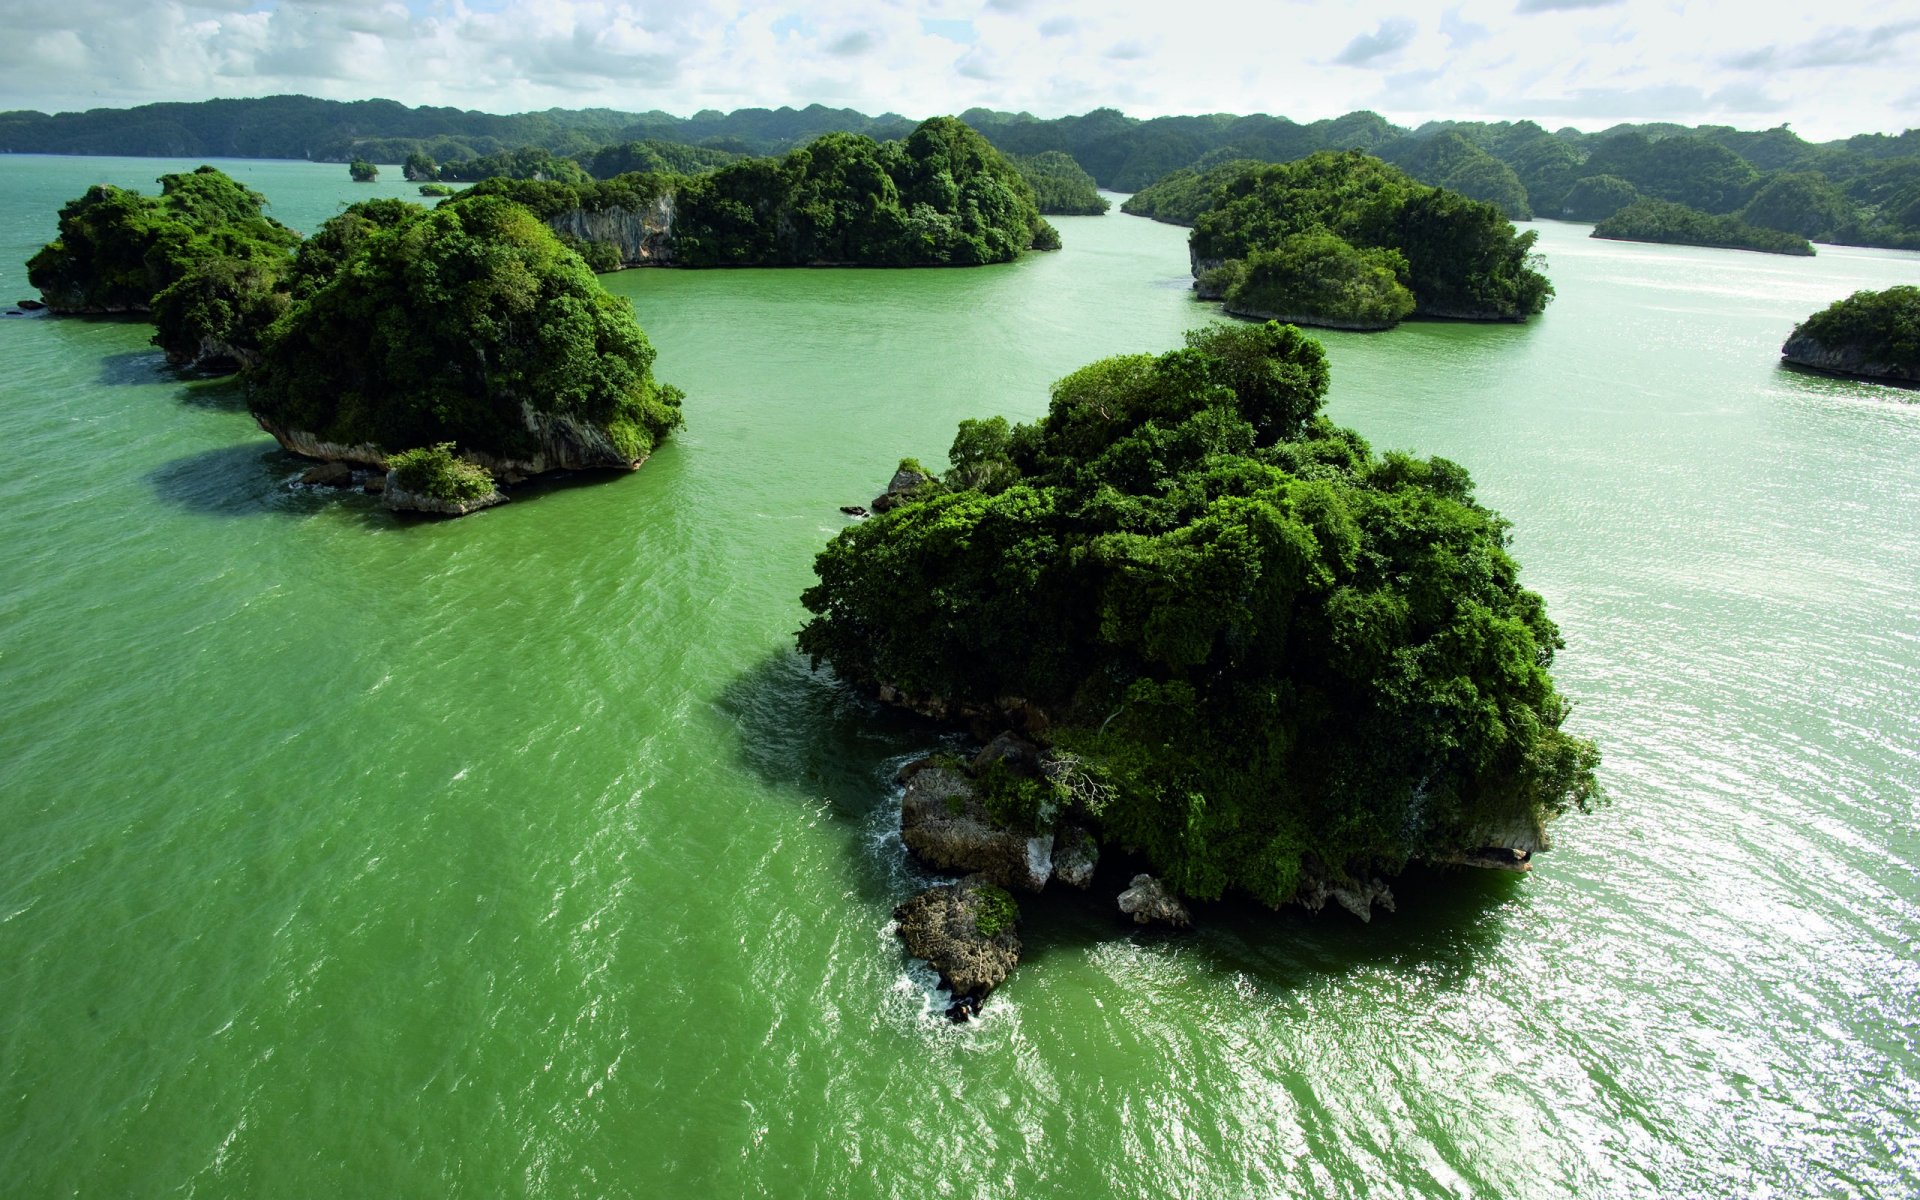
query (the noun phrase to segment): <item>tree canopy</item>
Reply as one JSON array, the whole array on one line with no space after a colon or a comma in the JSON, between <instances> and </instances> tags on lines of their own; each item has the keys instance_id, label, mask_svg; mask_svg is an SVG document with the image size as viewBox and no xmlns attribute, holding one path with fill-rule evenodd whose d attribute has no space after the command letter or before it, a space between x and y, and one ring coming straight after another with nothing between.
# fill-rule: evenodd
<instances>
[{"instance_id":1,"label":"tree canopy","mask_svg":"<svg viewBox=\"0 0 1920 1200\"><path fill-rule=\"evenodd\" d=\"M1013 158L1015 166L1034 192L1038 211L1043 215L1103 215L1110 209L1110 202L1099 194L1095 180L1069 155L1062 151L1048 151L1040 154Z\"/></svg>"},{"instance_id":2,"label":"tree canopy","mask_svg":"<svg viewBox=\"0 0 1920 1200\"><path fill-rule=\"evenodd\" d=\"M1805 236L1754 226L1735 216L1716 216L1676 203L1644 197L1620 209L1596 225L1591 236L1597 238L1742 249L1779 254L1809 256L1815 252Z\"/></svg>"},{"instance_id":3,"label":"tree canopy","mask_svg":"<svg viewBox=\"0 0 1920 1200\"><path fill-rule=\"evenodd\" d=\"M1855 355L1867 362L1905 370L1908 378L1920 377L1920 286L1900 285L1880 291L1861 290L1816 313L1796 327L1795 336L1807 335L1826 350Z\"/></svg>"},{"instance_id":4,"label":"tree canopy","mask_svg":"<svg viewBox=\"0 0 1920 1200\"><path fill-rule=\"evenodd\" d=\"M1000 806L1040 828L1066 816L1141 854L1182 893L1203 898L1237 891L1277 905L1316 884L1397 869L1411 859L1487 844L1491 834L1595 803L1595 748L1561 729L1569 710L1547 672L1561 640L1538 595L1520 587L1505 520L1476 503L1466 470L1444 459L1374 454L1360 437L1318 415L1329 373L1319 346L1294 328L1273 324L1218 326L1189 334L1183 350L1100 360L1058 381L1043 419L1014 427L999 417L961 422L945 474L835 538L818 557L799 647L851 683L888 686L953 712L1022 696L1049 715L1046 739L1068 765L1019 804Z\"/></svg>"},{"instance_id":5,"label":"tree canopy","mask_svg":"<svg viewBox=\"0 0 1920 1200\"><path fill-rule=\"evenodd\" d=\"M585 265L532 213L500 197L461 198L432 209L348 211L314 240L330 244L303 258L293 305L265 334L259 366L247 374L249 405L274 424L342 444L370 443L392 451L454 441L463 449L503 458L524 455L533 447L526 411L569 419L604 430L625 458L639 460L680 423L679 392L652 380L653 350L625 302L600 288Z\"/></svg>"},{"instance_id":6,"label":"tree canopy","mask_svg":"<svg viewBox=\"0 0 1920 1200\"><path fill-rule=\"evenodd\" d=\"M1226 299L1229 308L1282 313L1296 319L1334 324L1377 323L1381 314L1401 306L1392 289L1372 280L1380 267L1392 269L1402 290L1412 295L1412 315L1519 321L1542 310L1553 291L1550 283L1534 267L1534 232L1518 233L1495 206L1421 184L1370 154L1320 152L1301 160L1226 176L1195 225L1189 244L1203 293ZM1267 293L1257 305L1245 292L1257 275L1253 255L1275 252L1303 234L1329 235L1364 253L1320 262L1342 264L1344 286L1274 293L1283 276L1266 273Z\"/></svg>"},{"instance_id":7,"label":"tree canopy","mask_svg":"<svg viewBox=\"0 0 1920 1200\"><path fill-rule=\"evenodd\" d=\"M29 280L52 310L63 312L150 311L158 294L185 276L194 264L223 257L276 270L300 235L263 214L267 199L207 165L192 172L161 176L161 196L151 197L109 185L97 185L61 208L56 239L42 248L27 262Z\"/></svg>"}]
</instances>

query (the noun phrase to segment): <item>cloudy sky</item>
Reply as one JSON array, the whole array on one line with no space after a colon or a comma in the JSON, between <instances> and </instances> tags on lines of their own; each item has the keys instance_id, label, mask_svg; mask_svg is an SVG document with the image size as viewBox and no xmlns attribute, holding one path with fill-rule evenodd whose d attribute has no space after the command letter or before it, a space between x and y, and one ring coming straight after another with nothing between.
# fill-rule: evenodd
<instances>
[{"instance_id":1,"label":"cloudy sky","mask_svg":"<svg viewBox=\"0 0 1920 1200\"><path fill-rule=\"evenodd\" d=\"M1053 117L1108 104L1137 116L1203 112L1270 112L1303 121L1368 107L1409 125L1431 117L1523 118L1595 129L1622 120L1709 121L1759 129L1784 122L1815 139L1920 125L1920 8L1910 0L1836 0L1811 6L1763 0L1468 0L1437 4L1187 0L945 0L916 4L869 0L762 3L757 0L0 0L0 108L54 111L178 99L299 93L338 99L379 97L500 112L590 106L675 112L816 102L918 117L980 105Z\"/></svg>"}]
</instances>

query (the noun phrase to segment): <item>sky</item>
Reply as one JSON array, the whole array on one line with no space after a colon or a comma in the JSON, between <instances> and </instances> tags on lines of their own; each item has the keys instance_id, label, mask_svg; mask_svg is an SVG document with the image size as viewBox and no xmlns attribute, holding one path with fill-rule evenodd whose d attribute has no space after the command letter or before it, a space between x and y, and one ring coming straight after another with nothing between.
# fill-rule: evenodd
<instances>
[{"instance_id":1,"label":"sky","mask_svg":"<svg viewBox=\"0 0 1920 1200\"><path fill-rule=\"evenodd\" d=\"M1550 128L1656 120L1769 128L1784 123L1813 140L1920 126L1920 12L1913 0L1837 0L1815 5L1758 0L1467 0L1435 4L1188 0L932 0L816 0L808 5L737 0L0 0L0 109L55 111L182 100L295 93L345 100L379 97L496 112L595 107L674 113L816 103L919 118L979 106L1051 117L1113 106L1131 115L1264 112L1306 121L1368 108L1406 126L1430 119L1534 119Z\"/></svg>"}]
</instances>

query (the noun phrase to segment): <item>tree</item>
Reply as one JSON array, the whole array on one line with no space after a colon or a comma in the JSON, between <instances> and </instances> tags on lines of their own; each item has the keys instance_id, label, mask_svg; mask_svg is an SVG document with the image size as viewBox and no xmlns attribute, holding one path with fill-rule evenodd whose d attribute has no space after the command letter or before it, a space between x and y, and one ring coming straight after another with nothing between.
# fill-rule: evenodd
<instances>
[{"instance_id":1,"label":"tree","mask_svg":"<svg viewBox=\"0 0 1920 1200\"><path fill-rule=\"evenodd\" d=\"M378 168L374 163L356 157L349 165L350 176L354 182L364 183L377 181L378 175Z\"/></svg>"}]
</instances>

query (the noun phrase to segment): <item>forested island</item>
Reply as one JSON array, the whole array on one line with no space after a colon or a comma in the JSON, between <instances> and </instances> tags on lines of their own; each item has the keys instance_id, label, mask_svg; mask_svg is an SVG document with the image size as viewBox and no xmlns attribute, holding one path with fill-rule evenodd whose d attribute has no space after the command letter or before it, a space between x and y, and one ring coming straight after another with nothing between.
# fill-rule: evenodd
<instances>
[{"instance_id":1,"label":"forested island","mask_svg":"<svg viewBox=\"0 0 1920 1200\"><path fill-rule=\"evenodd\" d=\"M305 240L262 214L265 198L208 166L162 178L159 198L101 185L61 209L58 237L29 261L29 279L57 313L150 312L170 362L242 369L249 408L260 425L296 455L373 469L390 508L460 514L506 498L497 485L552 471L637 467L680 422L680 391L652 379L653 351L627 303L602 290L584 262L526 209L498 197L460 198L431 211L395 198L356 203ZM343 470L315 478L346 482Z\"/></svg>"},{"instance_id":2,"label":"forested island","mask_svg":"<svg viewBox=\"0 0 1920 1200\"><path fill-rule=\"evenodd\" d=\"M1809 143L1784 125L1764 130L1654 123L1620 125L1594 134L1530 122L1433 122L1408 130L1366 110L1306 124L1266 114L1173 116L1141 120L1104 107L1082 115L1043 120L1027 114L970 109L959 118L1015 159L1063 152L1107 189L1135 193L1179 171L1202 173L1235 159L1285 163L1321 150L1367 149L1426 183L1494 204L1513 220L1534 216L1598 221L1642 196L1818 241L1920 249L1920 130ZM448 164L537 148L603 179L633 170L686 172L722 164L623 160L609 150L634 144L677 145L709 154L775 156L834 132L860 133L881 141L906 137L918 123L894 113L875 116L824 107L705 111L683 118L660 112L554 111L504 116L442 108L411 108L385 100L346 103L284 96L58 114L0 113L0 148L14 152L263 157L400 162L417 153ZM515 172L484 167L457 167L461 180Z\"/></svg>"},{"instance_id":3,"label":"forested island","mask_svg":"<svg viewBox=\"0 0 1920 1200\"><path fill-rule=\"evenodd\" d=\"M901 930L975 1008L1019 950L1009 890L1037 891L1052 879L1084 887L1101 853L1134 854L1153 874L1136 878L1122 903L1140 919L1185 920L1182 900L1244 895L1269 905L1338 903L1361 915L1392 902L1388 878L1415 860L1523 869L1547 843L1544 821L1597 803L1595 747L1561 729L1569 710L1547 672L1561 639L1539 596L1520 586L1504 520L1477 503L1466 471L1448 460L1374 453L1363 439L1319 414L1330 374L1320 346L1290 326L1222 325L1189 334L1184 349L1101 360L1055 383L1045 417L1016 427L997 417L962 422L941 475L905 462L872 518L843 530L818 557L799 648L844 680L932 717L969 724L988 747L970 763L935 757L908 769L902 837L933 866L970 875L966 886L901 906Z\"/></svg>"},{"instance_id":4,"label":"forested island","mask_svg":"<svg viewBox=\"0 0 1920 1200\"><path fill-rule=\"evenodd\" d=\"M1735 216L1713 216L1680 204L1640 197L1597 223L1591 235L1595 238L1740 249L1777 254L1812 256L1816 251L1804 236L1752 225Z\"/></svg>"},{"instance_id":5,"label":"forested island","mask_svg":"<svg viewBox=\"0 0 1920 1200\"><path fill-rule=\"evenodd\" d=\"M1552 294L1552 285L1534 266L1534 232L1519 234L1495 206L1417 182L1398 169L1363 151L1317 153L1297 162L1235 170L1215 189L1189 237L1196 292L1203 298L1222 300L1228 313L1345 329L1386 329L1408 316L1517 322L1541 311Z\"/></svg>"},{"instance_id":6,"label":"forested island","mask_svg":"<svg viewBox=\"0 0 1920 1200\"><path fill-rule=\"evenodd\" d=\"M953 118L933 118L899 141L878 142L862 134L828 134L779 158L742 158L701 174L631 173L601 183L495 178L476 184L467 195L502 195L524 205L572 240L597 270L646 265L701 267L861 266L866 267L958 266L1008 262L1025 251L1058 249L1058 232L1040 216L1033 191L1013 164L979 134Z\"/></svg>"},{"instance_id":7,"label":"forested island","mask_svg":"<svg viewBox=\"0 0 1920 1200\"><path fill-rule=\"evenodd\" d=\"M1791 364L1855 377L1920 383L1920 286L1900 285L1879 292L1861 291L1836 302L1797 325L1781 349L1783 359Z\"/></svg>"}]
</instances>

